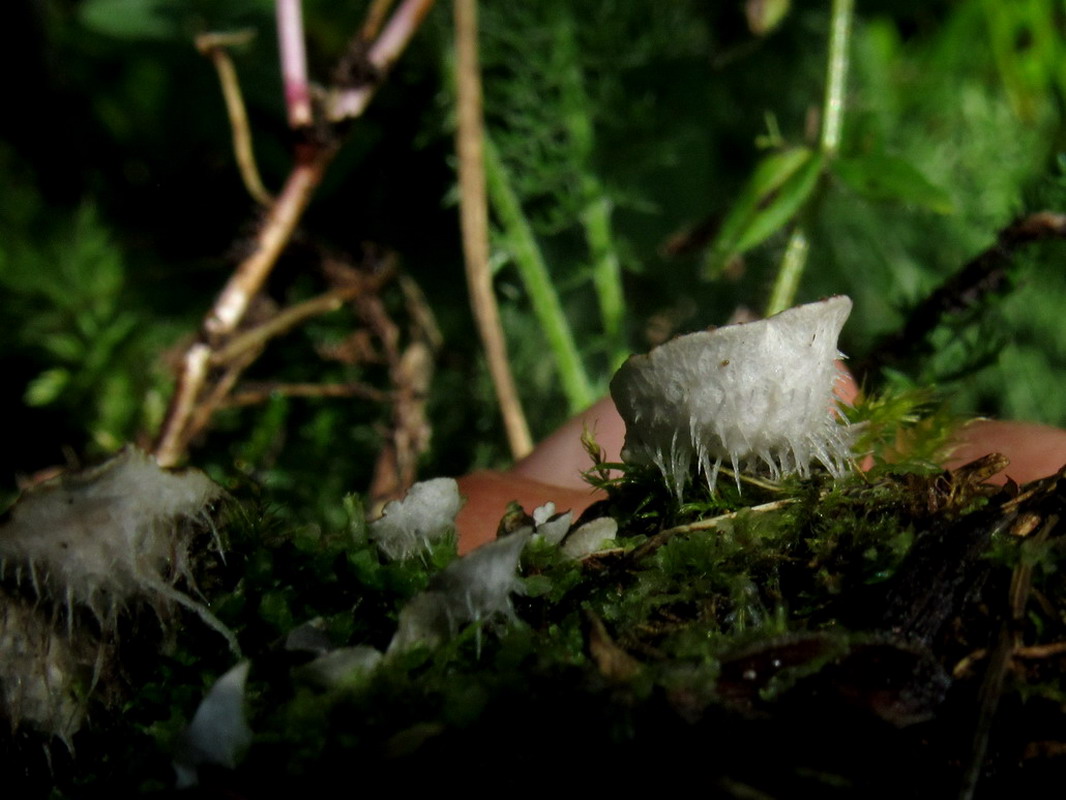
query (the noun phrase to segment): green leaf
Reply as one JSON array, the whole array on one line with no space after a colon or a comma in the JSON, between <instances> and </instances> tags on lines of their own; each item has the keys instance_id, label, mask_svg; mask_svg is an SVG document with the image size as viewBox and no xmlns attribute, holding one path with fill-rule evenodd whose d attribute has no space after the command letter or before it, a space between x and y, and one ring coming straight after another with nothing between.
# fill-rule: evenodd
<instances>
[{"instance_id":1,"label":"green leaf","mask_svg":"<svg viewBox=\"0 0 1066 800\"><path fill-rule=\"evenodd\" d=\"M846 185L861 196L874 201L888 201L913 205L942 214L949 214L953 212L952 200L946 191L934 185L912 165L901 158L880 154L870 154L861 156L837 159L832 166L833 173Z\"/></svg>"},{"instance_id":2,"label":"green leaf","mask_svg":"<svg viewBox=\"0 0 1066 800\"><path fill-rule=\"evenodd\" d=\"M71 378L70 372L63 368L52 368L41 373L28 384L24 396L25 403L30 406L43 406L51 404L60 396L69 383Z\"/></svg>"},{"instance_id":3,"label":"green leaf","mask_svg":"<svg viewBox=\"0 0 1066 800\"><path fill-rule=\"evenodd\" d=\"M86 344L84 338L63 332L57 332L43 337L42 345L44 349L57 359L72 364L78 364L86 357Z\"/></svg>"},{"instance_id":4,"label":"green leaf","mask_svg":"<svg viewBox=\"0 0 1066 800\"><path fill-rule=\"evenodd\" d=\"M173 4L168 0L88 0L80 8L80 21L87 28L103 35L127 39L161 39L176 38L181 34L180 25L172 12Z\"/></svg>"},{"instance_id":5,"label":"green leaf","mask_svg":"<svg viewBox=\"0 0 1066 800\"><path fill-rule=\"evenodd\" d=\"M804 146L785 150L766 157L760 162L723 223L712 247L708 265L709 277L714 277L730 260L760 244L787 224L807 201L816 186L824 161L823 156Z\"/></svg>"},{"instance_id":6,"label":"green leaf","mask_svg":"<svg viewBox=\"0 0 1066 800\"><path fill-rule=\"evenodd\" d=\"M747 18L749 29L755 36L765 36L777 28L790 10L791 0L747 0L744 5L745 13Z\"/></svg>"},{"instance_id":7,"label":"green leaf","mask_svg":"<svg viewBox=\"0 0 1066 800\"><path fill-rule=\"evenodd\" d=\"M551 579L545 575L532 575L524 579L523 583L525 591L525 595L531 597L540 597L550 592L553 587Z\"/></svg>"}]
</instances>

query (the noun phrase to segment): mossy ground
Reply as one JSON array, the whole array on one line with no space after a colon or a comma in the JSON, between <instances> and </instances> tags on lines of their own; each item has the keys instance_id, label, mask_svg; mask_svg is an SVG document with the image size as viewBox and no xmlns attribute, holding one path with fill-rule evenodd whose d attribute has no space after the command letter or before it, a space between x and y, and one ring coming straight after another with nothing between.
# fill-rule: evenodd
<instances>
[{"instance_id":1,"label":"mossy ground","mask_svg":"<svg viewBox=\"0 0 1066 800\"><path fill-rule=\"evenodd\" d=\"M315 654L285 649L286 636L313 618L327 645L388 647L400 608L456 555L450 538L418 558L385 563L369 540L358 502L348 501L349 526L334 530L295 526L261 505L233 504L223 517L230 557L200 578L217 616L235 630L252 665L247 702L254 742L236 770L201 771L204 785L248 797L318 786L386 781L395 789L447 787L468 792L544 790L565 785L607 790L698 781L713 796L953 796L977 789L977 797L1033 787L1062 767L1066 605L1060 479L997 489L981 483L987 463L948 472L912 460L834 479L824 473L779 484L721 482L714 497L696 480L679 506L654 472L631 469L609 483L609 497L585 516L611 514L622 524L616 547L576 563L542 541L527 546L522 567L527 594L515 598L516 621L469 626L438 650L415 649L328 685L307 668ZM138 793L170 789L170 752L210 683L231 665L216 636L191 622L163 644L149 636L127 641L118 691L95 703L90 724L75 737L75 758L59 752L52 764L57 792L73 796L103 784ZM35 746L22 733L7 754L27 753ZM900 425L912 431L923 426L915 416Z\"/></svg>"}]
</instances>

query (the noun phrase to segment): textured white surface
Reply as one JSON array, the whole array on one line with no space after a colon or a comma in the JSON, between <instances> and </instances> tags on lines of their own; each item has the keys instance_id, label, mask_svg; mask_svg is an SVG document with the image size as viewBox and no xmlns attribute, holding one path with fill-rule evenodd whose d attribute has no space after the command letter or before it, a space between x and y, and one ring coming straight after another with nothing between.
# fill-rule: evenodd
<instances>
[{"instance_id":1,"label":"textured white surface","mask_svg":"<svg viewBox=\"0 0 1066 800\"><path fill-rule=\"evenodd\" d=\"M552 544L559 544L570 529L573 517L572 511L568 511L556 514L556 505L551 501L533 510L532 515L534 522L534 535L542 538Z\"/></svg>"},{"instance_id":2,"label":"textured white surface","mask_svg":"<svg viewBox=\"0 0 1066 800\"><path fill-rule=\"evenodd\" d=\"M147 599L156 606L189 599L171 587L180 577L189 577L188 554L192 533L185 520L207 520L208 506L222 495L222 490L198 469L173 472L161 469L149 455L129 447L97 468L66 474L26 492L12 508L10 521L0 528L0 572L14 573L16 579L31 582L39 597L49 596L56 604L65 603L70 616L73 603L89 607L105 628L112 628L118 611L134 599Z\"/></svg>"},{"instance_id":3,"label":"textured white surface","mask_svg":"<svg viewBox=\"0 0 1066 800\"><path fill-rule=\"evenodd\" d=\"M836 365L838 336L853 306L847 296L839 296L793 308L767 319L681 336L644 355L631 357L613 377L610 392L626 425L626 441L621 455L626 462L656 465L679 497L694 458L713 492L721 464L728 463L735 472L764 465L773 479L791 473L809 474L810 465L815 459L836 475L843 472L849 452L848 429L835 418L833 390L840 373Z\"/></svg>"},{"instance_id":4,"label":"textured white surface","mask_svg":"<svg viewBox=\"0 0 1066 800\"><path fill-rule=\"evenodd\" d=\"M244 712L245 688L250 662L243 660L219 678L201 702L180 740L178 754L174 761L178 789L197 785L199 766L214 765L231 769L237 766L238 756L251 744L252 735Z\"/></svg>"},{"instance_id":5,"label":"textured white surface","mask_svg":"<svg viewBox=\"0 0 1066 800\"><path fill-rule=\"evenodd\" d=\"M432 542L454 528L455 517L462 506L462 501L456 481L450 478L438 478L417 483L410 488L403 499L390 502L385 505L382 517L369 525L369 536L389 559L401 559L410 557L420 552Z\"/></svg>"},{"instance_id":6,"label":"textured white surface","mask_svg":"<svg viewBox=\"0 0 1066 800\"><path fill-rule=\"evenodd\" d=\"M562 544L562 552L571 559L580 559L601 549L604 544L614 542L617 536L618 526L617 521L610 517L600 517L580 526L569 535Z\"/></svg>"},{"instance_id":7,"label":"textured white surface","mask_svg":"<svg viewBox=\"0 0 1066 800\"><path fill-rule=\"evenodd\" d=\"M449 565L432 579L425 591L417 595L400 611L398 629L388 648L389 653L403 650L415 645L436 646L457 632L462 625L488 620L498 616L513 618L514 613L510 597L512 593L521 593L523 585L516 572L522 551L532 535L532 528L524 528L502 538L483 545Z\"/></svg>"}]
</instances>

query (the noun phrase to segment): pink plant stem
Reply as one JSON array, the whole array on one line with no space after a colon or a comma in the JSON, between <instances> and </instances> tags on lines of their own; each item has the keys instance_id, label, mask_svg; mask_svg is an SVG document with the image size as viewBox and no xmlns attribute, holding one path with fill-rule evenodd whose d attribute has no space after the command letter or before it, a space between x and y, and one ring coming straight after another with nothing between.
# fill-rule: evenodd
<instances>
[{"instance_id":1,"label":"pink plant stem","mask_svg":"<svg viewBox=\"0 0 1066 800\"><path fill-rule=\"evenodd\" d=\"M382 74L387 72L405 48L426 15L433 6L434 0L405 0L394 13L367 55L367 61ZM342 91L334 97L327 113L332 122L361 115L377 88L377 81Z\"/></svg>"},{"instance_id":2,"label":"pink plant stem","mask_svg":"<svg viewBox=\"0 0 1066 800\"><path fill-rule=\"evenodd\" d=\"M312 113L302 17L301 0L276 0L276 16L284 91L290 127L299 128L310 126L312 122Z\"/></svg>"}]
</instances>

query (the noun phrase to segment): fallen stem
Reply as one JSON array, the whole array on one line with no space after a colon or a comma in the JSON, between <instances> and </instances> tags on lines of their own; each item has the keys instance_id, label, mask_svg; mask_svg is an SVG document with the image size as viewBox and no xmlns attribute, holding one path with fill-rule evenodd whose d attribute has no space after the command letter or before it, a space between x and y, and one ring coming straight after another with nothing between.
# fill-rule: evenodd
<instances>
[{"instance_id":1,"label":"fallen stem","mask_svg":"<svg viewBox=\"0 0 1066 800\"><path fill-rule=\"evenodd\" d=\"M202 396L189 417L184 434L186 442L191 441L207 428L213 415L235 386L241 375L260 355L264 348L260 347L246 351L225 366L220 373L207 387L206 396Z\"/></svg>"},{"instance_id":2,"label":"fallen stem","mask_svg":"<svg viewBox=\"0 0 1066 800\"><path fill-rule=\"evenodd\" d=\"M717 529L722 523L736 518L739 514L747 512L764 513L778 510L798 502L795 498L785 498L763 504L747 507L712 518L705 519L663 530L634 550L631 557L634 561L638 561L660 548L676 535Z\"/></svg>"},{"instance_id":3,"label":"fallen stem","mask_svg":"<svg viewBox=\"0 0 1066 800\"><path fill-rule=\"evenodd\" d=\"M204 329L208 337L216 338L232 332L244 316L253 297L257 294L289 240L321 179L327 166L337 151L336 145L321 147L309 160L296 165L258 232L252 254L239 265L220 295L204 323Z\"/></svg>"},{"instance_id":4,"label":"fallen stem","mask_svg":"<svg viewBox=\"0 0 1066 800\"><path fill-rule=\"evenodd\" d=\"M266 382L244 384L240 389L232 393L220 404L220 408L241 407L260 404L275 396L311 398L324 398L355 397L385 404L392 401L392 394L361 383L324 384L308 383L289 383Z\"/></svg>"},{"instance_id":5,"label":"fallen stem","mask_svg":"<svg viewBox=\"0 0 1066 800\"><path fill-rule=\"evenodd\" d=\"M182 362L182 367L161 432L153 449L153 453L158 464L163 468L175 466L183 454L188 441L185 437L188 420L192 416L206 378L211 351L208 345L202 342L196 342L187 351Z\"/></svg>"},{"instance_id":6,"label":"fallen stem","mask_svg":"<svg viewBox=\"0 0 1066 800\"><path fill-rule=\"evenodd\" d=\"M365 41L369 41L375 38L378 34L389 10L395 0L373 0L360 31L360 38Z\"/></svg>"},{"instance_id":7,"label":"fallen stem","mask_svg":"<svg viewBox=\"0 0 1066 800\"><path fill-rule=\"evenodd\" d=\"M301 145L297 151L297 161L282 190L270 207L256 234L251 254L239 264L204 320L199 339L186 353L175 391L153 450L158 463L165 467L174 466L182 458L192 437L203 428L244 367L233 363L204 398L211 352L224 346L245 315L254 296L259 292L281 253L287 245L326 169L339 149L339 140L332 136ZM382 75L399 55L432 5L432 0L405 0L372 47L369 58ZM349 108L346 117L356 116L364 110L378 86L366 86L358 108ZM282 31L292 32L291 26Z\"/></svg>"}]
</instances>

